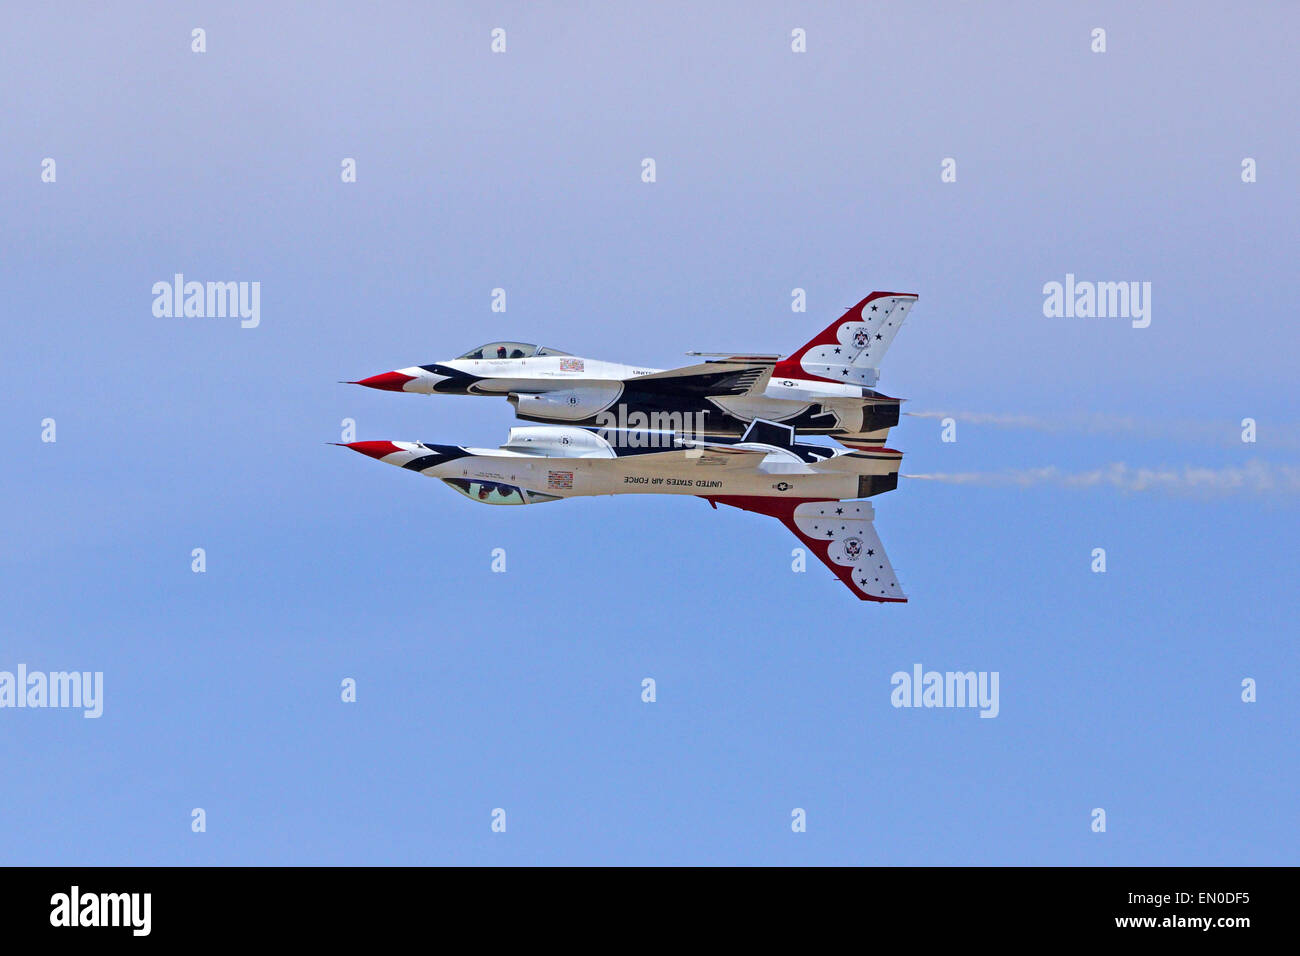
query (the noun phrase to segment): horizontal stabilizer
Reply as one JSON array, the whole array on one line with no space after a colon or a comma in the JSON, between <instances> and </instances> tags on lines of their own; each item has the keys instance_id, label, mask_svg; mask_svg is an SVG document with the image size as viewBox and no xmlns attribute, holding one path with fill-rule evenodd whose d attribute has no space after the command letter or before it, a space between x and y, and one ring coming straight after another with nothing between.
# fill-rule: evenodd
<instances>
[{"instance_id":1,"label":"horizontal stabilizer","mask_svg":"<svg viewBox=\"0 0 1300 956\"><path fill-rule=\"evenodd\" d=\"M892 449L881 447L866 449L856 449L850 452L829 457L810 463L810 467L819 472L865 475L896 475L901 465L902 453Z\"/></svg>"}]
</instances>

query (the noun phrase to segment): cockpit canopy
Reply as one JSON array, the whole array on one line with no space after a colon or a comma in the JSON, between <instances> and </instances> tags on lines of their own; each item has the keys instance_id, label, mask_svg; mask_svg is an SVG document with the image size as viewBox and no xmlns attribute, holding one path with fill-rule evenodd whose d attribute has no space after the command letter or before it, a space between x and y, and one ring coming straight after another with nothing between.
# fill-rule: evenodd
<instances>
[{"instance_id":1,"label":"cockpit canopy","mask_svg":"<svg viewBox=\"0 0 1300 956\"><path fill-rule=\"evenodd\" d=\"M495 342L481 346L457 357L461 359L516 359L546 356L562 356L572 354L552 348L517 342Z\"/></svg>"}]
</instances>

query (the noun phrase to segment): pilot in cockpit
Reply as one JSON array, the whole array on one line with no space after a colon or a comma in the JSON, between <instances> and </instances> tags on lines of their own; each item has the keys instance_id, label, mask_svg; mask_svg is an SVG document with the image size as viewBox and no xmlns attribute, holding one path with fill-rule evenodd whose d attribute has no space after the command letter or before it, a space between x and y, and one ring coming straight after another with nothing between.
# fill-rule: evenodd
<instances>
[{"instance_id":1,"label":"pilot in cockpit","mask_svg":"<svg viewBox=\"0 0 1300 956\"><path fill-rule=\"evenodd\" d=\"M507 351L506 346L502 345L497 347L497 358L502 359L507 358Z\"/></svg>"}]
</instances>

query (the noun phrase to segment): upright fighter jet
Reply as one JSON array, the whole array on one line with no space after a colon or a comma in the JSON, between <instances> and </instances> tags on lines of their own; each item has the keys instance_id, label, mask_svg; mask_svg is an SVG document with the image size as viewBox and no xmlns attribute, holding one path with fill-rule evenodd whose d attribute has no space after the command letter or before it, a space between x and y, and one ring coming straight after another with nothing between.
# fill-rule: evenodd
<instances>
[{"instance_id":1,"label":"upright fighter jet","mask_svg":"<svg viewBox=\"0 0 1300 956\"><path fill-rule=\"evenodd\" d=\"M578 357L552 348L512 342L486 344L454 359L387 372L351 383L384 390L433 394L492 395L506 397L522 420L622 430L668 430L700 437L741 437L756 420L777 422L807 434L829 435L851 448L883 447L890 427L898 424L901 400L874 391L881 360L917 299L916 295L874 291L790 356L687 352L705 361L669 371Z\"/></svg>"},{"instance_id":2,"label":"upright fighter jet","mask_svg":"<svg viewBox=\"0 0 1300 956\"><path fill-rule=\"evenodd\" d=\"M873 504L861 500L896 488L901 453L880 447L852 451L798 442L793 427L761 420L753 421L739 439L700 440L667 433L617 433L614 440L602 431L572 426L515 427L504 445L491 449L416 442L360 441L345 446L369 457L438 479L475 502L500 505L524 505L592 495L641 494L689 495L778 518L860 599L888 603L906 602L873 524Z\"/></svg>"}]
</instances>

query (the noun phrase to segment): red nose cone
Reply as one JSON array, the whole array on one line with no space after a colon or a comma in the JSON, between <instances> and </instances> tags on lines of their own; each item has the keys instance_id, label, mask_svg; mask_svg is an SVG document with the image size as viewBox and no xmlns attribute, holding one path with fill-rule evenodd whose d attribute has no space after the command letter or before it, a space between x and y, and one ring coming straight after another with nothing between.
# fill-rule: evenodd
<instances>
[{"instance_id":1,"label":"red nose cone","mask_svg":"<svg viewBox=\"0 0 1300 956\"><path fill-rule=\"evenodd\" d=\"M382 390L397 391L402 391L405 383L414 380L414 376L409 376L393 370L351 383Z\"/></svg>"},{"instance_id":2,"label":"red nose cone","mask_svg":"<svg viewBox=\"0 0 1300 956\"><path fill-rule=\"evenodd\" d=\"M381 459L386 456L403 450L390 441L361 441L344 445L355 451L376 459Z\"/></svg>"}]
</instances>

